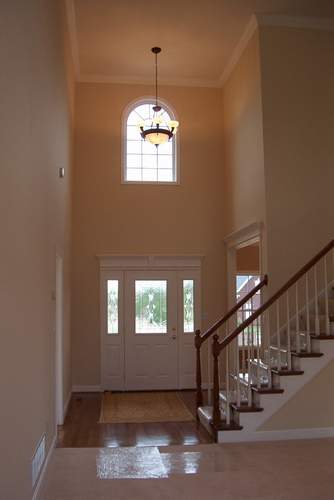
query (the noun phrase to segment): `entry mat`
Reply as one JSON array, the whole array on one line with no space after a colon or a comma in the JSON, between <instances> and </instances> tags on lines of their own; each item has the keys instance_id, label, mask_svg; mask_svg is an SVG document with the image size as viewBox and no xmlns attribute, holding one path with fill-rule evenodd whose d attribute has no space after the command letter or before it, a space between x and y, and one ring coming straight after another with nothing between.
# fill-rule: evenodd
<instances>
[{"instance_id":1,"label":"entry mat","mask_svg":"<svg viewBox=\"0 0 334 500\"><path fill-rule=\"evenodd\" d=\"M104 392L102 399L100 418L99 423L134 423L157 422L176 422L193 421L194 417L180 397L177 392L167 392L126 392L122 393Z\"/></svg>"}]
</instances>

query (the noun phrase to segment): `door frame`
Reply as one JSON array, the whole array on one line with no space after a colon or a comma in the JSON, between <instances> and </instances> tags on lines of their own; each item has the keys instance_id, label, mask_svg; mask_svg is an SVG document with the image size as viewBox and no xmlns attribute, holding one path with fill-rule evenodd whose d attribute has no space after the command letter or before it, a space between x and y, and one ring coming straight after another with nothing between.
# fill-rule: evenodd
<instances>
[{"instance_id":1,"label":"door frame","mask_svg":"<svg viewBox=\"0 0 334 500\"><path fill-rule=\"evenodd\" d=\"M225 237L224 240L226 250L227 270L227 287L228 309L232 308L236 303L236 290L235 286L236 266L236 252L238 248L241 248L255 242L259 242L259 262L260 266L259 273L262 274L266 268L266 264L264 242L264 226L262 222L255 222L232 233Z\"/></svg>"},{"instance_id":2,"label":"door frame","mask_svg":"<svg viewBox=\"0 0 334 500\"><path fill-rule=\"evenodd\" d=\"M104 293L105 295L105 280L113 271L115 274L128 271L149 271L156 270L167 271L196 270L199 274L198 290L199 306L202 304L201 285L201 272L203 255L98 255L100 278L100 372L101 390L104 391L106 387L105 378L105 346L106 348L105 323L106 311ZM201 328L202 315L200 307L196 328ZM120 308L124 308L124 297L122 297ZM120 309L120 316L124 312ZM122 341L124 344L124 336ZM122 293L124 296L124 289Z\"/></svg>"},{"instance_id":3,"label":"door frame","mask_svg":"<svg viewBox=\"0 0 334 500\"><path fill-rule=\"evenodd\" d=\"M56 269L55 292L55 417L56 425L63 425L64 421L64 393L63 382L64 376L63 372L64 368L64 354L63 350L64 334L64 271L63 258L58 254L56 254Z\"/></svg>"}]
</instances>

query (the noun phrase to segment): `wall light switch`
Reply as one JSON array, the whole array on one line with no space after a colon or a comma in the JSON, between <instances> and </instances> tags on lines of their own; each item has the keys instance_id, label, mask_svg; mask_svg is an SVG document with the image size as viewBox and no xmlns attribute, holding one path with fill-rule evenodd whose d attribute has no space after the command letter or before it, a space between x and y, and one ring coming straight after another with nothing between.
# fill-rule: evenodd
<instances>
[{"instance_id":1,"label":"wall light switch","mask_svg":"<svg viewBox=\"0 0 334 500\"><path fill-rule=\"evenodd\" d=\"M65 169L64 167L60 167L59 170L59 176L60 178L64 178L65 174Z\"/></svg>"}]
</instances>

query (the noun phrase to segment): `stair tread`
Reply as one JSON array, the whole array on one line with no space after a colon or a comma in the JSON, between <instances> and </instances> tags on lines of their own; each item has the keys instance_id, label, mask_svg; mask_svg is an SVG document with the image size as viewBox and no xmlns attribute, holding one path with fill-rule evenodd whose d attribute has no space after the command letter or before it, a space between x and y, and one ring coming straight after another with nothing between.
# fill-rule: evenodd
<instances>
[{"instance_id":1,"label":"stair tread","mask_svg":"<svg viewBox=\"0 0 334 500\"><path fill-rule=\"evenodd\" d=\"M263 408L253 405L249 406L248 404L248 400L245 398L241 400L241 404L237 405L236 399L232 399L229 404L235 410L239 412L258 412L263 411ZM225 391L220 391L220 398L224 400L224 402L227 402L227 396ZM235 398L234 394L232 397Z\"/></svg>"},{"instance_id":2,"label":"stair tread","mask_svg":"<svg viewBox=\"0 0 334 500\"><path fill-rule=\"evenodd\" d=\"M259 388L255 386L256 387L252 387L252 390L260 394L280 394L284 392L284 389L272 387L263 387Z\"/></svg>"},{"instance_id":3,"label":"stair tread","mask_svg":"<svg viewBox=\"0 0 334 500\"><path fill-rule=\"evenodd\" d=\"M239 379L240 383L248 387L248 374L240 374ZM231 378L232 378L236 381L238 378L238 376L234 374L230 374ZM268 384L262 383L261 385L265 388L267 385ZM251 388L252 387L257 384L251 384Z\"/></svg>"},{"instance_id":4,"label":"stair tread","mask_svg":"<svg viewBox=\"0 0 334 500\"><path fill-rule=\"evenodd\" d=\"M243 427L233 421L231 421L228 425L225 420L221 420L218 426L214 426L215 430L242 430ZM210 423L213 427L212 421L213 407L211 406L203 406L198 408L198 412L202 414Z\"/></svg>"},{"instance_id":5,"label":"stair tread","mask_svg":"<svg viewBox=\"0 0 334 500\"><path fill-rule=\"evenodd\" d=\"M321 335L311 334L311 338L313 339L324 340L334 340L334 335L327 335L324 333L319 334Z\"/></svg>"},{"instance_id":6,"label":"stair tread","mask_svg":"<svg viewBox=\"0 0 334 500\"><path fill-rule=\"evenodd\" d=\"M272 368L271 371L275 374L279 375L280 376L289 376L300 375L304 374L304 371L302 370L296 370L290 369L292 370L284 369Z\"/></svg>"},{"instance_id":7,"label":"stair tread","mask_svg":"<svg viewBox=\"0 0 334 500\"><path fill-rule=\"evenodd\" d=\"M323 356L323 353L319 352L310 352L302 351L300 352L292 351L291 354L293 356L301 358L315 358Z\"/></svg>"},{"instance_id":8,"label":"stair tread","mask_svg":"<svg viewBox=\"0 0 334 500\"><path fill-rule=\"evenodd\" d=\"M222 431L222 430L226 431L230 431L241 430L244 428L232 421L228 425L225 421L221 421L218 426L215 426L215 430ZM213 425L212 423L211 425Z\"/></svg>"},{"instance_id":9,"label":"stair tread","mask_svg":"<svg viewBox=\"0 0 334 500\"><path fill-rule=\"evenodd\" d=\"M243 413L262 412L264 408L253 405L249 406L248 404L242 404L238 406L237 403L230 403L231 406L234 410L240 412L238 413Z\"/></svg>"}]
</instances>

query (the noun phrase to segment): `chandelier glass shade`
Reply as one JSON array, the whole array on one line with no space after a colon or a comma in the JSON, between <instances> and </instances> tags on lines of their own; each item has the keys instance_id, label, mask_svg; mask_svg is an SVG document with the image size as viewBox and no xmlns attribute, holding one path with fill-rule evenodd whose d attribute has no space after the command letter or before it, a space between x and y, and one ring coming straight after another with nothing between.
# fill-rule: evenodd
<instances>
[{"instance_id":1,"label":"chandelier glass shade","mask_svg":"<svg viewBox=\"0 0 334 500\"><path fill-rule=\"evenodd\" d=\"M157 54L161 52L161 48L157 47L153 47L151 50L155 55L155 104L153 107L153 117L139 122L138 125L141 137L148 142L158 147L159 145L167 142L176 134L179 124L177 120L170 120L168 121L164 120L162 116L163 112L161 107L158 103L157 67Z\"/></svg>"}]
</instances>

